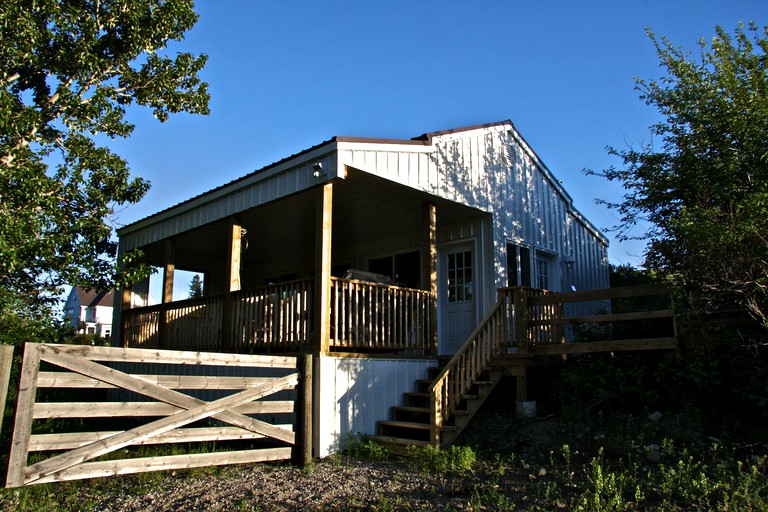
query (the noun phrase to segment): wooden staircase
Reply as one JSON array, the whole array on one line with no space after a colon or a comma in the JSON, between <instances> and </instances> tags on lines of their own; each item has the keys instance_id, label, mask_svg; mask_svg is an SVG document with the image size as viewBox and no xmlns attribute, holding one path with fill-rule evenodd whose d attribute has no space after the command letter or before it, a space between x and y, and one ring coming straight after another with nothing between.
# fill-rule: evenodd
<instances>
[{"instance_id":1,"label":"wooden staircase","mask_svg":"<svg viewBox=\"0 0 768 512\"><path fill-rule=\"evenodd\" d=\"M435 379L443 370L447 359L439 359L441 365L429 368L428 379L420 379L415 382L415 391L404 393L403 405L391 407L391 419L378 422L378 435L368 437L385 446L394 454L404 454L407 446L420 446L432 444L432 429L430 397L430 389ZM472 419L501 378L502 371L487 371L480 375L463 397L459 405L439 428L439 447L450 446Z\"/></svg>"}]
</instances>

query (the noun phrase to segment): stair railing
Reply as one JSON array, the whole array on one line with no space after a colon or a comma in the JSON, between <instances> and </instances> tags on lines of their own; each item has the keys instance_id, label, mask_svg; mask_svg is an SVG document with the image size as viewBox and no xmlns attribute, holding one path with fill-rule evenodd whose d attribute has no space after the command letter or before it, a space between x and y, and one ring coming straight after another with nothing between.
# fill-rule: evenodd
<instances>
[{"instance_id":1,"label":"stair railing","mask_svg":"<svg viewBox=\"0 0 768 512\"><path fill-rule=\"evenodd\" d=\"M466 393L470 389L481 373L485 371L490 360L496 355L506 349L511 316L510 311L512 306L507 295L500 294L498 302L487 316L473 332L461 348L451 359L433 381L430 387L430 414L431 424L430 441L433 446L439 446L441 429L445 422L455 411Z\"/></svg>"}]
</instances>

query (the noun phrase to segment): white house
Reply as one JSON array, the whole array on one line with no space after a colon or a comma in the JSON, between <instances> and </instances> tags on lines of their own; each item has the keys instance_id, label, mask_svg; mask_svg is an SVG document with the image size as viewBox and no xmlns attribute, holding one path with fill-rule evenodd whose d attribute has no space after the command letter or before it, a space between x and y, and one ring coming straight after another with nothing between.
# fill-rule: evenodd
<instances>
[{"instance_id":1,"label":"white house","mask_svg":"<svg viewBox=\"0 0 768 512\"><path fill-rule=\"evenodd\" d=\"M574 207L571 197L510 121L430 133L404 140L335 137L118 230L120 253L141 249L147 262L160 268L164 279L164 297L158 306L137 307L149 291L146 282L124 291L114 317L118 339L123 346L259 353L311 352L315 354L316 386L316 454L324 455L348 432L372 432L387 413L440 356L455 354L495 306L501 288L521 286L550 290L590 290L608 287L607 239ZM177 268L205 275L205 298L172 302L173 275Z\"/></svg>"},{"instance_id":2,"label":"white house","mask_svg":"<svg viewBox=\"0 0 768 512\"><path fill-rule=\"evenodd\" d=\"M93 290L88 290L79 286L73 286L69 294L63 308L65 319L69 324L76 327L81 334L96 334L107 339L112 333L112 327L114 296L114 292L100 292Z\"/></svg>"}]
</instances>

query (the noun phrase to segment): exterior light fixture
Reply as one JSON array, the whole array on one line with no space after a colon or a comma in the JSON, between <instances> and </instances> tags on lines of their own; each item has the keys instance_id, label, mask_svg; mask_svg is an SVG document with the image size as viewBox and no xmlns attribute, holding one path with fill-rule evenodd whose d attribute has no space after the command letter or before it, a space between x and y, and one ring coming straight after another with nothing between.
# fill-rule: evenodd
<instances>
[{"instance_id":1,"label":"exterior light fixture","mask_svg":"<svg viewBox=\"0 0 768 512\"><path fill-rule=\"evenodd\" d=\"M313 165L313 177L315 178L319 178L323 175L325 174L322 163L318 162Z\"/></svg>"}]
</instances>

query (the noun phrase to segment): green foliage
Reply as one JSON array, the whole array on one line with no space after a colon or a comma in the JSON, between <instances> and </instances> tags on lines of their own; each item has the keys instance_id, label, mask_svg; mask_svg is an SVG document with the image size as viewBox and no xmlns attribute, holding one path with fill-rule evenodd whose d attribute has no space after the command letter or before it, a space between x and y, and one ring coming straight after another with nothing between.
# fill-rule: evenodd
<instances>
[{"instance_id":1,"label":"green foliage","mask_svg":"<svg viewBox=\"0 0 768 512\"><path fill-rule=\"evenodd\" d=\"M586 470L586 481L584 490L577 500L577 505L572 509L582 511L593 511L597 512L626 510L631 500L624 496L628 495L633 496L636 501L641 501L643 496L635 479L631 472L613 470L606 465L601 447L596 457L592 458L589 466Z\"/></svg>"},{"instance_id":2,"label":"green foliage","mask_svg":"<svg viewBox=\"0 0 768 512\"><path fill-rule=\"evenodd\" d=\"M443 449L429 445L422 446L408 446L406 449L406 454L408 458L425 472L444 474L459 474L471 471L477 459L475 452L471 447L452 445L447 449Z\"/></svg>"},{"instance_id":3,"label":"green foliage","mask_svg":"<svg viewBox=\"0 0 768 512\"><path fill-rule=\"evenodd\" d=\"M645 266L677 278L697 292L700 306L738 305L748 308L755 317L765 321L768 304L768 239L764 236L768 231L768 101L768 27L760 29L753 23L747 29L741 24L732 36L718 26L710 47L702 38L699 58L694 59L663 37L659 38L649 31L666 76L657 81L636 80L642 99L660 112L665 119L650 129L660 142L652 140L639 149L609 150L624 163L595 174L621 183L626 192L621 203L610 204L620 215L619 236L625 239L634 237L631 230L640 222L650 225L639 238L648 239Z\"/></svg>"},{"instance_id":4,"label":"green foliage","mask_svg":"<svg viewBox=\"0 0 768 512\"><path fill-rule=\"evenodd\" d=\"M199 298L203 297L203 284L202 280L198 274L195 274L189 286L189 291L188 298L192 299L193 298Z\"/></svg>"},{"instance_id":5,"label":"green foliage","mask_svg":"<svg viewBox=\"0 0 768 512\"><path fill-rule=\"evenodd\" d=\"M116 244L111 238L113 227L110 218L118 206L139 201L150 187L148 181L131 176L127 162L96 141L129 136L135 127L124 118L130 105L149 107L161 122L174 112L208 113L207 84L198 79L207 57L180 53L173 57L166 56L168 42L181 39L197 20L192 0L127 0L119 2L6 0L0 4L0 141L0 256L0 311L25 312L52 302L63 284L80 284L100 289L110 289L148 275L149 268L138 263L139 253L127 254L116 264Z\"/></svg>"},{"instance_id":6,"label":"green foliage","mask_svg":"<svg viewBox=\"0 0 768 512\"><path fill-rule=\"evenodd\" d=\"M355 435L348 435L345 453L351 457L359 459L372 460L378 460L376 461L387 460L390 456L388 450L381 444L370 439L364 434L359 433Z\"/></svg>"}]
</instances>

